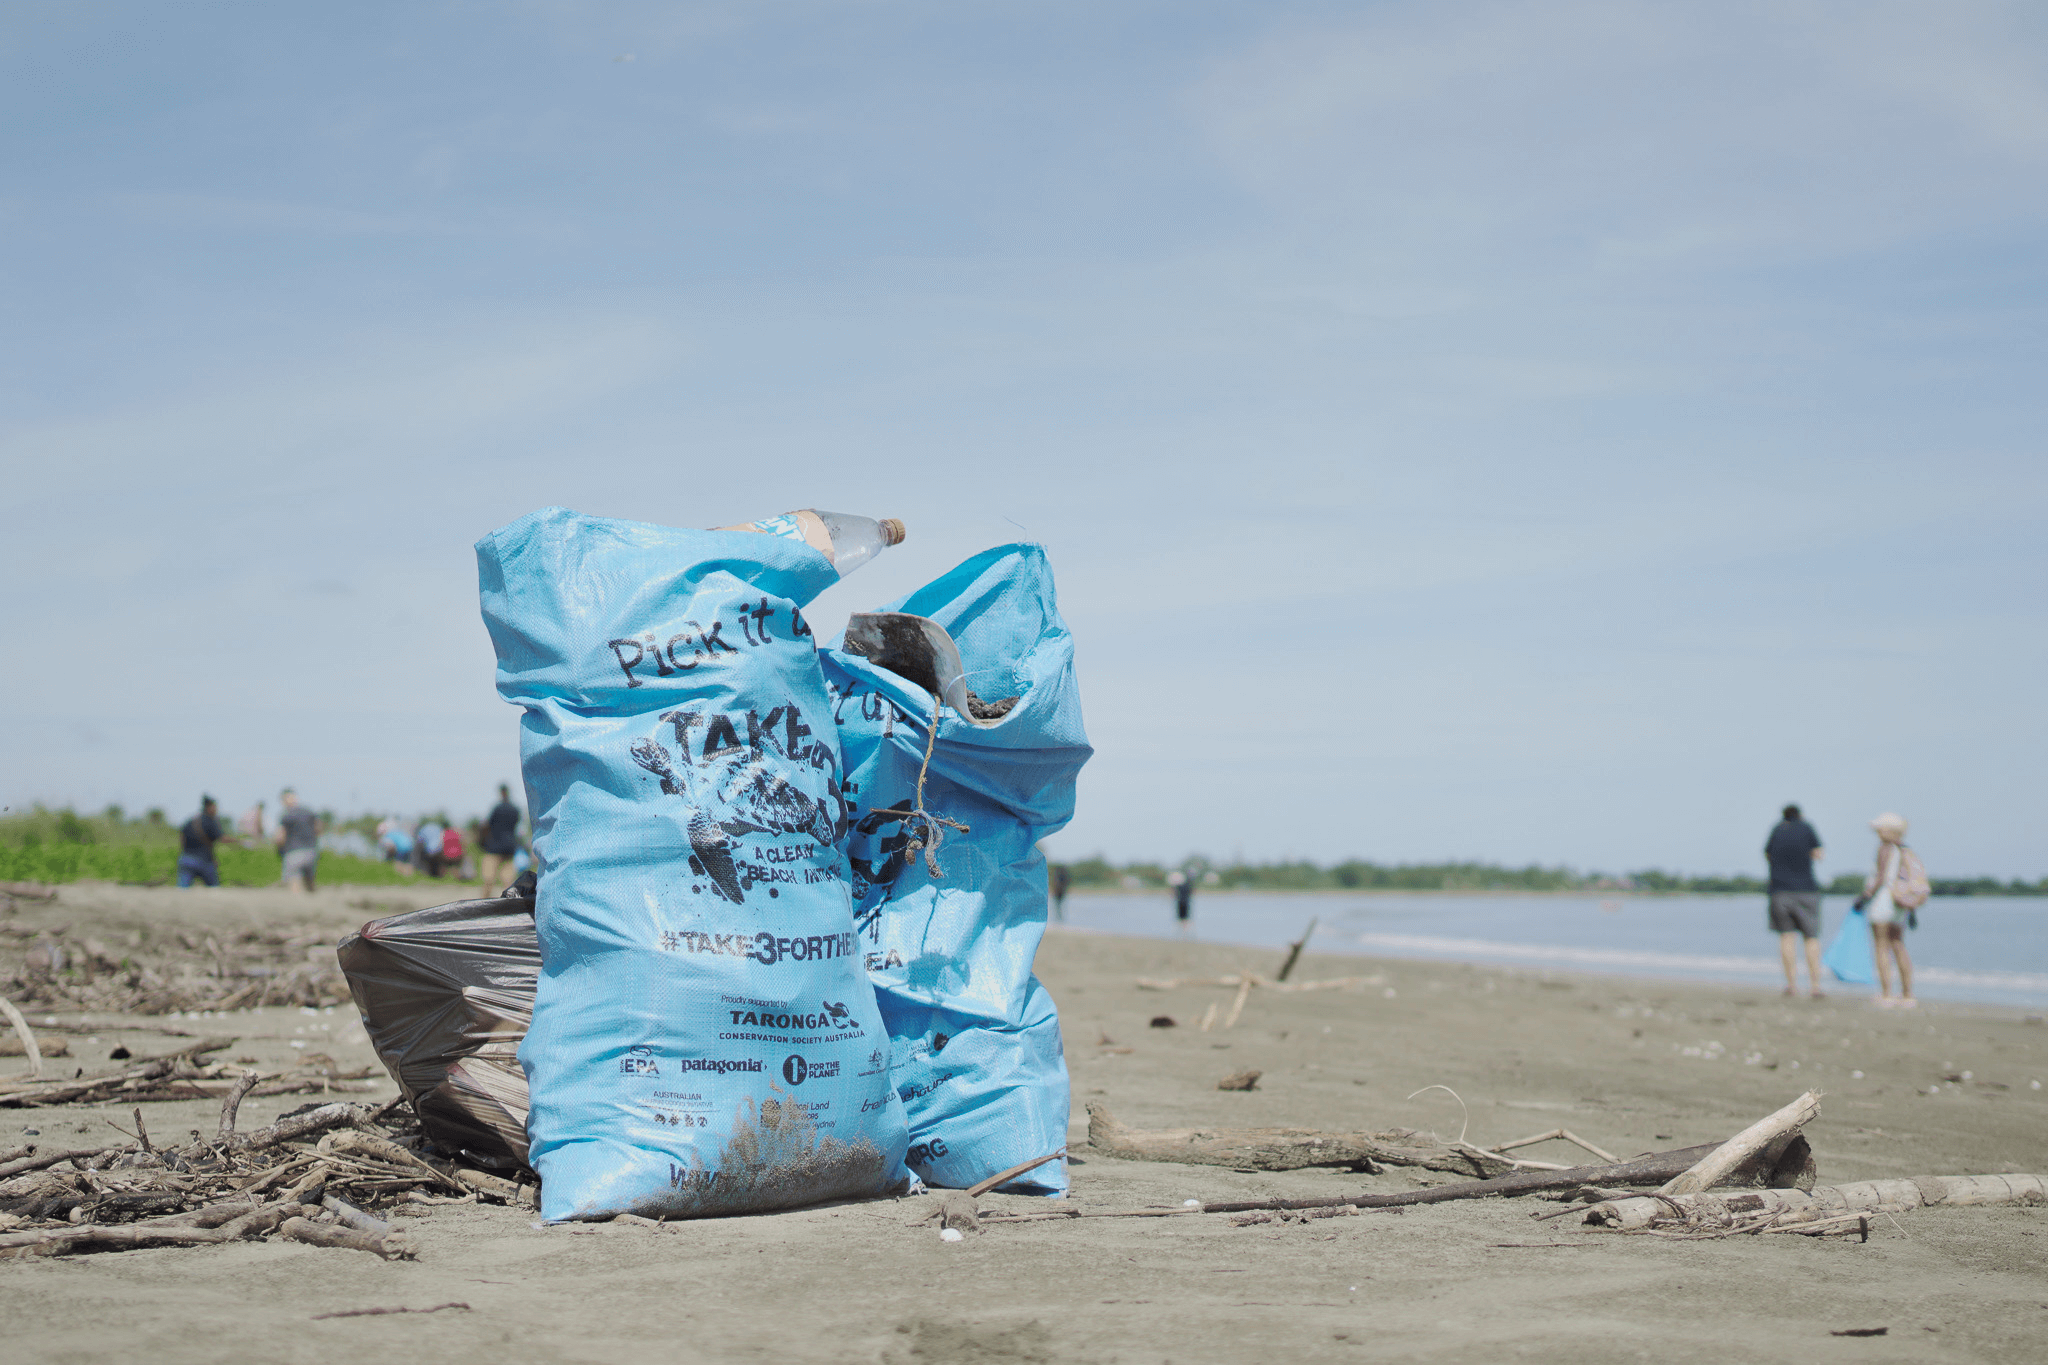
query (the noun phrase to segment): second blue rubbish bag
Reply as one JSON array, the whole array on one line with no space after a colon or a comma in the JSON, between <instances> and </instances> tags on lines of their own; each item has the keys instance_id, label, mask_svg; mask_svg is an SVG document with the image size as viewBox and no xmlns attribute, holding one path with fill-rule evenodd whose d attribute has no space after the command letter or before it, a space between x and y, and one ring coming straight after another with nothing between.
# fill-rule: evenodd
<instances>
[{"instance_id":1,"label":"second blue rubbish bag","mask_svg":"<svg viewBox=\"0 0 2048 1365\"><path fill-rule=\"evenodd\" d=\"M841 643L823 652L853 823L849 847L858 946L892 1041L891 1075L911 1125L910 1167L936 1187L965 1187L1066 1146L1069 1087L1054 1003L1031 969L1047 920L1047 868L1037 844L1072 818L1077 773L1092 752L1083 727L1071 638L1057 610L1052 574L1041 546L1018 544L988 550L883 610L854 616ZM1068 1186L1064 1159L1041 1165L1003 1188L1058 1193Z\"/></svg>"}]
</instances>

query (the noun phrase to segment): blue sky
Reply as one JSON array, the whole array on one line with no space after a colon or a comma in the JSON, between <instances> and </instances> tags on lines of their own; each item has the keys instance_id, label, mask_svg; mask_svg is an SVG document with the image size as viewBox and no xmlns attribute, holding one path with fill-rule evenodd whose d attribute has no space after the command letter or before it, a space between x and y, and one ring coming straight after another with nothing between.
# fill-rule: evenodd
<instances>
[{"instance_id":1,"label":"blue sky","mask_svg":"<svg viewBox=\"0 0 2048 1365\"><path fill-rule=\"evenodd\" d=\"M1749 868L1778 803L1803 800L1846 871L1867 858L1869 815L1900 808L1936 873L2048 874L2044 668L2048 14L2021 3L607 4L12 5L0 19L0 502L7 595L0 800L188 808L203 787L237 808L287 782L339 809L479 808L516 766L516 717L493 693L470 544L542 504L691 526L808 505L905 517L912 538L819 603L824 621L893 596L986 545L1029 537L1051 548L1097 747L1063 854L1495 860L1711 870Z\"/></svg>"}]
</instances>

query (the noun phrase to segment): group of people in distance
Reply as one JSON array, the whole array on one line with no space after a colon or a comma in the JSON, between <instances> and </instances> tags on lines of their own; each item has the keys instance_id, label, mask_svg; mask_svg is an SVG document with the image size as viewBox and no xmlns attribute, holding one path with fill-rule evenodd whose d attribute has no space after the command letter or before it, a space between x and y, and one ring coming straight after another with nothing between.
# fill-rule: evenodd
<instances>
[{"instance_id":1,"label":"group of people in distance","mask_svg":"<svg viewBox=\"0 0 2048 1365\"><path fill-rule=\"evenodd\" d=\"M1905 945L1904 930L1930 894L1926 875L1917 856L1904 842L1908 821L1888 811L1869 822L1879 841L1874 866L1855 905L1869 923L1881 1007L1915 1007L1912 988L1913 965ZM1822 840L1796 804L1785 806L1763 849L1769 865L1768 927L1778 934L1787 997L1796 994L1796 970L1802 940L1810 992L1816 998L1824 996L1821 984L1821 885L1814 870L1824 855ZM1894 966L1900 984L1897 998L1891 993Z\"/></svg>"},{"instance_id":2,"label":"group of people in distance","mask_svg":"<svg viewBox=\"0 0 2048 1365\"><path fill-rule=\"evenodd\" d=\"M428 816L409 824L394 817L385 819L377 827L379 855L408 875L419 873L436 879L451 875L464 879L473 874L480 880L483 898L495 896L529 865L530 855L520 835L523 814L510 798L509 785L499 785L497 802L483 819L470 821L466 830L441 816Z\"/></svg>"},{"instance_id":3,"label":"group of people in distance","mask_svg":"<svg viewBox=\"0 0 2048 1365\"><path fill-rule=\"evenodd\" d=\"M309 892L314 888L322 824L315 812L302 804L293 788L286 788L281 794L282 809L272 836L281 857L283 886ZM196 881L216 888L220 883L216 846L228 838L218 818L218 802L210 795L204 795L199 811L180 828L181 847L176 869L178 887L189 889ZM236 842L253 849L265 838L263 802L259 802L238 820Z\"/></svg>"},{"instance_id":4,"label":"group of people in distance","mask_svg":"<svg viewBox=\"0 0 2048 1365\"><path fill-rule=\"evenodd\" d=\"M522 812L510 799L509 786L500 784L498 802L484 819L470 821L467 838L453 823L431 816L410 824L388 817L377 826L379 854L410 875L416 871L435 878L479 876L483 897L499 895L527 864L529 856L521 836ZM281 857L281 884L291 890L311 892L315 885L324 822L287 787L281 795L282 809L271 837ZM230 839L220 820L216 799L203 795L200 810L182 825L176 884L185 889L197 883L220 886L216 845ZM259 802L238 820L234 842L253 849L265 840L264 803Z\"/></svg>"}]
</instances>

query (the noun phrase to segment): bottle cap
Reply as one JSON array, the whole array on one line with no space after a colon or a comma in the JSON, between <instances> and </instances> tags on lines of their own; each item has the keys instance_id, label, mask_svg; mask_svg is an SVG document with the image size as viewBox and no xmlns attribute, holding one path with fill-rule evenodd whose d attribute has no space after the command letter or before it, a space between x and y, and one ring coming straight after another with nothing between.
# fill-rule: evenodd
<instances>
[{"instance_id":1,"label":"bottle cap","mask_svg":"<svg viewBox=\"0 0 2048 1365\"><path fill-rule=\"evenodd\" d=\"M894 518L884 518L877 523L885 545L892 546L902 543L906 536L906 529L902 520Z\"/></svg>"}]
</instances>

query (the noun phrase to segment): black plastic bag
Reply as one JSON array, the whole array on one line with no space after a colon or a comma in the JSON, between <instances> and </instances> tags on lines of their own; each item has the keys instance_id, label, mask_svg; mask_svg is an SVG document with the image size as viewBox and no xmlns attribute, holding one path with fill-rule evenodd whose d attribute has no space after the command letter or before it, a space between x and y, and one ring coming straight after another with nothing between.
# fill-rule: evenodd
<instances>
[{"instance_id":1,"label":"black plastic bag","mask_svg":"<svg viewBox=\"0 0 2048 1365\"><path fill-rule=\"evenodd\" d=\"M526 1165L528 1086L516 1052L531 1023L540 959L530 882L515 888L528 894L457 902L371 921L339 943L338 955L370 1041L418 1115L425 1136L439 1148L482 1166L503 1170Z\"/></svg>"}]
</instances>

